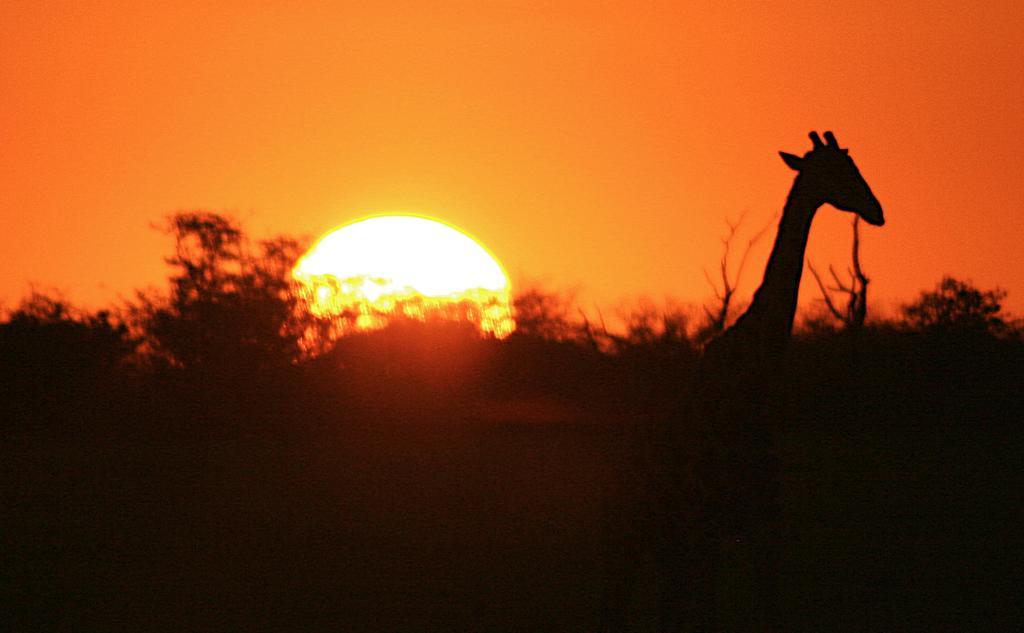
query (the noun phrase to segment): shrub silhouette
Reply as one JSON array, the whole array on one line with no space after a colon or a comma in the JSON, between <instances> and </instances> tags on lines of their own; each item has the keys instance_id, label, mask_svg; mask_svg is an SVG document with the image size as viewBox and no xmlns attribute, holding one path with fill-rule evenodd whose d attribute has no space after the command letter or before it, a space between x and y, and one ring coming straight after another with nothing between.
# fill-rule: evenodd
<instances>
[{"instance_id":1,"label":"shrub silhouette","mask_svg":"<svg viewBox=\"0 0 1024 633\"><path fill-rule=\"evenodd\" d=\"M0 392L0 429L14 435L56 429L67 432L73 424L88 433L95 432L96 425L87 419L80 424L82 416L60 415L60 411L76 399L84 406L94 406L118 391L117 385L125 374L120 370L139 342L129 335L127 326L106 310L92 313L76 309L64 299L34 291L0 325Z\"/></svg>"},{"instance_id":2,"label":"shrub silhouette","mask_svg":"<svg viewBox=\"0 0 1024 633\"><path fill-rule=\"evenodd\" d=\"M316 324L291 294L289 273L302 244L289 238L250 243L235 220L198 211L172 217L168 227L174 241L167 294L142 296L127 328L115 313L79 311L62 298L35 293L0 320L0 462L5 463L5 538L13 554L5 567L5 614L17 630L53 630L55 620L86 630L300 630L340 626L355 630L614 630L602 611L605 551L628 545L603 533L640 538L658 531L670 508L635 509L660 498L648 475L661 473L659 420L675 419L697 359L693 319L701 312L642 303L624 314L621 333L591 327L569 299L528 288L519 299L520 329L504 340L479 336L458 306L438 320L399 319L381 330L323 339L324 346L310 354L300 339ZM902 323L871 323L859 333L823 331L800 336L790 348L766 422L779 425L785 487L785 630L966 630L979 621L992 630L1013 630L1009 613L1018 604L1018 570L1005 554L1014 526L1012 494L1019 489L1019 412L1024 406L1024 345L1009 336L1015 324L1001 307L1002 294L956 282L924 294ZM986 335L953 339L919 333L949 324L980 323ZM966 596L955 613L924 608L937 597ZM127 363L141 338L150 363Z\"/></svg>"},{"instance_id":3,"label":"shrub silhouette","mask_svg":"<svg viewBox=\"0 0 1024 633\"><path fill-rule=\"evenodd\" d=\"M0 325L0 356L8 370L15 372L41 372L52 376L67 375L99 369L109 369L118 365L130 355L138 342L129 335L127 326L119 321L108 311L89 313L74 308L65 299L34 291Z\"/></svg>"},{"instance_id":4,"label":"shrub silhouette","mask_svg":"<svg viewBox=\"0 0 1024 633\"><path fill-rule=\"evenodd\" d=\"M570 295L555 293L534 285L518 291L513 298L513 307L516 324L516 333L521 336L557 341L573 341L578 339L582 332L581 327L570 315L574 307L574 301Z\"/></svg>"}]
</instances>

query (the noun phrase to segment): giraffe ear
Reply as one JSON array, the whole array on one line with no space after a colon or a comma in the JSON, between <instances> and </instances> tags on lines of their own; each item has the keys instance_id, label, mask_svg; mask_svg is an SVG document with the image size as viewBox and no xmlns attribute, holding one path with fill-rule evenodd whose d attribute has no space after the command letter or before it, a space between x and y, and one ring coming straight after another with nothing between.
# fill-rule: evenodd
<instances>
[{"instance_id":1,"label":"giraffe ear","mask_svg":"<svg viewBox=\"0 0 1024 633\"><path fill-rule=\"evenodd\" d=\"M779 151L779 153L783 161L792 169L796 171L800 171L802 166L803 159L793 154Z\"/></svg>"}]
</instances>

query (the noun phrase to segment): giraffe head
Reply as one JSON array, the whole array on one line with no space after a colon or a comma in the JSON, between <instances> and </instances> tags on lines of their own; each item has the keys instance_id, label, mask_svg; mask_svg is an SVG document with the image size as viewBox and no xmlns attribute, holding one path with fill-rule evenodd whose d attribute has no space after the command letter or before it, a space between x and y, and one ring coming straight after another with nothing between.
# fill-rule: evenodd
<instances>
[{"instance_id":1,"label":"giraffe head","mask_svg":"<svg viewBox=\"0 0 1024 633\"><path fill-rule=\"evenodd\" d=\"M802 157L780 151L781 157L789 167L799 172L803 184L819 204L827 203L841 210L855 213L869 224L879 226L885 223L882 207L851 158L848 149L840 148L832 132L825 132L825 144L815 131L810 136L814 148Z\"/></svg>"}]
</instances>

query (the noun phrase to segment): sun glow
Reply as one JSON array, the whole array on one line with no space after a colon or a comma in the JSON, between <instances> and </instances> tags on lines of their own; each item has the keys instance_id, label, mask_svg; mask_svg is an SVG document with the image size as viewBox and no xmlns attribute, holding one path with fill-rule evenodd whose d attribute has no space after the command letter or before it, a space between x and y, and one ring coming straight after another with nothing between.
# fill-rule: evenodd
<instances>
[{"instance_id":1,"label":"sun glow","mask_svg":"<svg viewBox=\"0 0 1024 633\"><path fill-rule=\"evenodd\" d=\"M483 332L499 337L507 336L514 328L509 302L510 286L507 275L494 257L475 240L459 230L436 220L416 216L391 215L372 217L346 225L326 235L298 262L293 272L313 313L323 317L336 317L351 330L368 330L382 327L395 316L424 320L436 318L469 321Z\"/></svg>"}]
</instances>

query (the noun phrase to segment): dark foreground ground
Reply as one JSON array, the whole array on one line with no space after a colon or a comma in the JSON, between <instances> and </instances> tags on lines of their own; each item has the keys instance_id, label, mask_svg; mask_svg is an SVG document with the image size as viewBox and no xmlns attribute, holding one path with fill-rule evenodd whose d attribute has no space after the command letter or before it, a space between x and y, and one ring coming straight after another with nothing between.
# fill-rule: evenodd
<instances>
[{"instance_id":1,"label":"dark foreground ground","mask_svg":"<svg viewBox=\"0 0 1024 633\"><path fill-rule=\"evenodd\" d=\"M656 395L631 400L608 385L624 385L614 377L589 396L541 386L498 393L454 392L370 376L335 389L323 376L297 379L288 388L248 381L229 389L190 378L128 378L114 384L69 386L58 394L24 384L4 403L10 431L2 450L2 628L13 631L592 631L601 630L604 528L608 514L623 506L616 491L632 467L643 424L659 410ZM1019 372L979 376L977 367L922 363L931 368L903 382L837 378L808 355L794 371L795 386L779 396L784 507L783 610L791 631L1011 631L1022 617L1020 499L1024 445ZM911 370L901 365L884 370L895 376Z\"/></svg>"}]
</instances>

